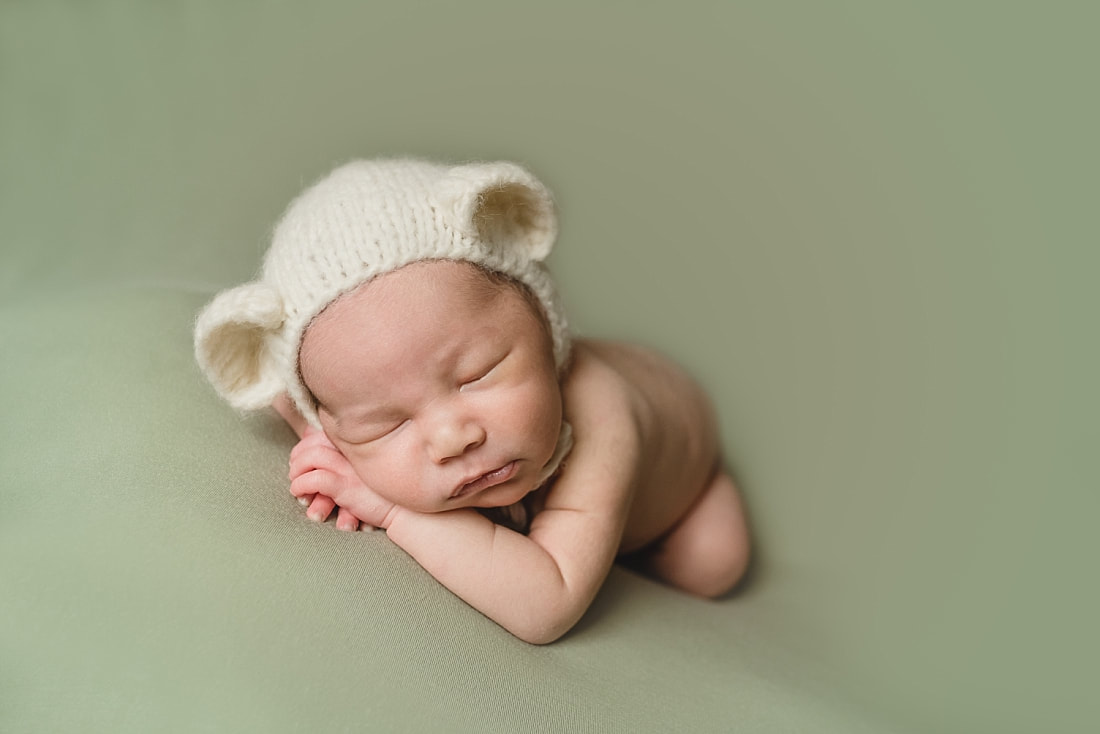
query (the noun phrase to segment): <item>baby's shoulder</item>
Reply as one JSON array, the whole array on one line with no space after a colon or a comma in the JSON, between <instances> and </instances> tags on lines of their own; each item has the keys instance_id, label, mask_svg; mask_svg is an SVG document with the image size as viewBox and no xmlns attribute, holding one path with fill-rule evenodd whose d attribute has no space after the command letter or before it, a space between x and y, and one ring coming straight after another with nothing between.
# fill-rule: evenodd
<instances>
[{"instance_id":1,"label":"baby's shoulder","mask_svg":"<svg viewBox=\"0 0 1100 734\"><path fill-rule=\"evenodd\" d=\"M568 373L563 383L562 392L566 417L580 433L579 438L590 431L597 431L603 435L616 434L633 429L639 420L637 387L628 379L594 347L595 343L586 340L575 343Z\"/></svg>"},{"instance_id":2,"label":"baby's shoulder","mask_svg":"<svg viewBox=\"0 0 1100 734\"><path fill-rule=\"evenodd\" d=\"M575 355L574 364L570 377L577 378L578 387L585 393L598 389L610 390L622 399L650 404L668 397L677 401L705 399L697 383L675 362L654 350L630 343L599 340L579 340L574 350Z\"/></svg>"},{"instance_id":3,"label":"baby's shoulder","mask_svg":"<svg viewBox=\"0 0 1100 734\"><path fill-rule=\"evenodd\" d=\"M713 429L713 416L710 402L698 383L673 361L655 351L628 343L591 340L581 340L576 345L573 369L564 387L566 410L572 420L575 413L590 415L595 411L602 414L594 418L630 426L637 434L643 446L648 446L655 441L665 442L668 433L708 431Z\"/></svg>"}]
</instances>

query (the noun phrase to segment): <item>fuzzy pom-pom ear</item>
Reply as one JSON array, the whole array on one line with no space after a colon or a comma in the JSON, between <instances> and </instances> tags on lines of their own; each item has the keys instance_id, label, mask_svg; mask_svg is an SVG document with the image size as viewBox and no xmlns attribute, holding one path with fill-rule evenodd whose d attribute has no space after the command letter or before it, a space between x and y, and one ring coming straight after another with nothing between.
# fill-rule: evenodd
<instances>
[{"instance_id":1,"label":"fuzzy pom-pom ear","mask_svg":"<svg viewBox=\"0 0 1100 734\"><path fill-rule=\"evenodd\" d=\"M524 168L509 162L461 165L450 170L442 185L442 197L452 208L455 226L467 234L502 249L514 248L531 260L541 261L548 256L554 244L558 229L557 216L551 194L543 184Z\"/></svg>"},{"instance_id":2,"label":"fuzzy pom-pom ear","mask_svg":"<svg viewBox=\"0 0 1100 734\"><path fill-rule=\"evenodd\" d=\"M195 356L202 370L220 395L232 405L242 411L267 407L276 396L286 389L275 365L269 339L282 325L284 318L283 301L276 291L263 283L248 283L219 293L199 315L195 329Z\"/></svg>"}]
</instances>

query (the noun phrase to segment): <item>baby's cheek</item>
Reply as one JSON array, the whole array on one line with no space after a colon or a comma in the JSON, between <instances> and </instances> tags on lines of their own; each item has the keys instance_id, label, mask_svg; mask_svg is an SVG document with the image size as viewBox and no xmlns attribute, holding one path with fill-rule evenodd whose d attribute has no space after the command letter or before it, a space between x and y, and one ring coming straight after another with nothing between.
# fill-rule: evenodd
<instances>
[{"instance_id":1,"label":"baby's cheek","mask_svg":"<svg viewBox=\"0 0 1100 734\"><path fill-rule=\"evenodd\" d=\"M562 419L561 403L555 394L541 389L527 391L521 403L523 408L514 412L517 420L516 430L540 446L548 459L556 446Z\"/></svg>"},{"instance_id":2,"label":"baby's cheek","mask_svg":"<svg viewBox=\"0 0 1100 734\"><path fill-rule=\"evenodd\" d=\"M528 388L528 400L531 407L532 420L536 420L543 423L556 424L562 419L562 401L560 389L556 381L534 381Z\"/></svg>"},{"instance_id":3,"label":"baby's cheek","mask_svg":"<svg viewBox=\"0 0 1100 734\"><path fill-rule=\"evenodd\" d=\"M402 450L400 446L394 445L380 455L368 459L361 457L357 460L352 460L352 467L364 484L384 499L408 508L416 503L416 497L420 483L420 477L408 451Z\"/></svg>"},{"instance_id":4,"label":"baby's cheek","mask_svg":"<svg viewBox=\"0 0 1100 734\"><path fill-rule=\"evenodd\" d=\"M357 446L344 446L339 448L348 462L349 469L367 486L371 486L372 482L371 479L377 473L375 466L376 462L372 459L364 456L362 448Z\"/></svg>"}]
</instances>

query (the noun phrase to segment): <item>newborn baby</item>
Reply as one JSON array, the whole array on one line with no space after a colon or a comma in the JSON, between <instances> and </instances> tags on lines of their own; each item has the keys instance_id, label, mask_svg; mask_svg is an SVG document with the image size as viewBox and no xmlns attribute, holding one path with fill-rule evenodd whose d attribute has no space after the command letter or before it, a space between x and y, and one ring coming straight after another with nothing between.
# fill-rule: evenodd
<instances>
[{"instance_id":1,"label":"newborn baby","mask_svg":"<svg viewBox=\"0 0 1100 734\"><path fill-rule=\"evenodd\" d=\"M748 529L738 492L721 465L715 420L705 395L680 369L653 352L625 344L570 338L554 286L543 263L556 238L556 216L550 194L528 171L509 163L446 166L417 160L356 161L338 169L295 199L278 226L260 280L220 293L202 313L196 327L196 357L213 384L230 403L245 410L273 405L301 437L290 458L291 490L314 520L325 520L335 508L339 528L379 527L443 585L516 636L533 644L554 641L580 620L618 557L671 586L708 598L728 592L742 575L749 559Z\"/></svg>"}]
</instances>

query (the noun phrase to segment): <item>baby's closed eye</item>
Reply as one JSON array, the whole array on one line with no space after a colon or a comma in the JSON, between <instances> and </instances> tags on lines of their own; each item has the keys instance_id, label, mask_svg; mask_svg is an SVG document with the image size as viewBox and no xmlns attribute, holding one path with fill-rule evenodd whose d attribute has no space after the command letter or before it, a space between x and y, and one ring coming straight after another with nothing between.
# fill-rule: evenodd
<instances>
[{"instance_id":1,"label":"baby's closed eye","mask_svg":"<svg viewBox=\"0 0 1100 734\"><path fill-rule=\"evenodd\" d=\"M409 423L409 419L403 416L391 416L366 420L340 431L340 436L342 440L351 445L361 445L371 443L392 436L401 430L405 425Z\"/></svg>"},{"instance_id":2,"label":"baby's closed eye","mask_svg":"<svg viewBox=\"0 0 1100 734\"><path fill-rule=\"evenodd\" d=\"M369 434L375 437L370 440L376 440L393 434L400 430L409 422L408 419L396 419L374 427Z\"/></svg>"},{"instance_id":3,"label":"baby's closed eye","mask_svg":"<svg viewBox=\"0 0 1100 734\"><path fill-rule=\"evenodd\" d=\"M460 389L470 386L474 386L487 381L497 373L498 369L507 358L508 354L495 357L490 360L481 362L475 367L463 373L459 381L459 385Z\"/></svg>"}]
</instances>

